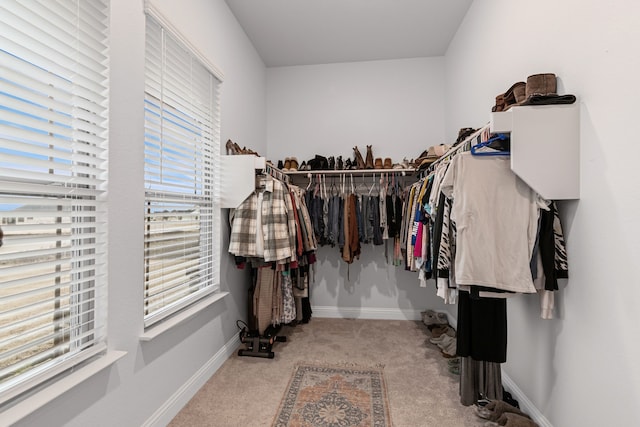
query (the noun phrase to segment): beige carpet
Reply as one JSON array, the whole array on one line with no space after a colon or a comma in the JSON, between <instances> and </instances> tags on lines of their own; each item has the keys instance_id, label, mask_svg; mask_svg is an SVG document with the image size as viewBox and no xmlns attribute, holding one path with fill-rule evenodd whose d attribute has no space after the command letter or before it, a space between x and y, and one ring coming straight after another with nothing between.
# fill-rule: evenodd
<instances>
[{"instance_id":1,"label":"beige carpet","mask_svg":"<svg viewBox=\"0 0 640 427\"><path fill-rule=\"evenodd\" d=\"M383 366L389 400L392 425L396 427L479 427L484 423L474 415L472 408L459 404L458 377L448 372L447 360L441 356L439 348L428 342L430 332L421 322L409 321L333 319L312 318L309 324L283 328L281 334L286 335L288 342L274 344L275 360L232 356L223 365L170 423L171 427L215 426L220 427L268 427L272 425L295 366L301 363L343 364L350 363L372 366Z\"/></svg>"}]
</instances>

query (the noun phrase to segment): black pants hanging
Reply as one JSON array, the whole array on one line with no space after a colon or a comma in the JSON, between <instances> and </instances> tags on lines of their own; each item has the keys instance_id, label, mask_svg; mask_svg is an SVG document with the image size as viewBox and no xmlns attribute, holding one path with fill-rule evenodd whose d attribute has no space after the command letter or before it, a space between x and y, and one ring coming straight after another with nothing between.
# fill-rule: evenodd
<instances>
[{"instance_id":1,"label":"black pants hanging","mask_svg":"<svg viewBox=\"0 0 640 427\"><path fill-rule=\"evenodd\" d=\"M472 358L477 361L483 361L499 363L506 363L507 339L507 326L506 299L498 298L472 298L468 292L460 291L458 302L457 345L457 352L459 356Z\"/></svg>"}]
</instances>

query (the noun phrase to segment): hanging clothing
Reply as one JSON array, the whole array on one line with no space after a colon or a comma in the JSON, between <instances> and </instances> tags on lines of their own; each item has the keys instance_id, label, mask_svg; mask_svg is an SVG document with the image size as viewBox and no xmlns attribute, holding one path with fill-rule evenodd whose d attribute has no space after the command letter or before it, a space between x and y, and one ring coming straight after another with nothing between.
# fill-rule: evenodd
<instances>
[{"instance_id":1,"label":"hanging clothing","mask_svg":"<svg viewBox=\"0 0 640 427\"><path fill-rule=\"evenodd\" d=\"M453 199L451 218L456 223L457 235L457 251L455 260L456 280L459 285L478 285L516 292L531 293L536 292L531 276L530 263L536 238L539 208L547 209L547 203L510 170L510 159L501 157L477 157L466 151L454 157L443 180L442 192Z\"/></svg>"},{"instance_id":2,"label":"hanging clothing","mask_svg":"<svg viewBox=\"0 0 640 427\"><path fill-rule=\"evenodd\" d=\"M231 215L231 232L229 248L229 252L237 256L248 257L259 257L267 261L296 260L296 228L292 203L288 192L283 183L267 176L264 189L257 189L235 209ZM257 234L258 232L264 243L264 253L258 253ZM258 212L258 193L262 194L262 203ZM261 225L259 230L257 224Z\"/></svg>"},{"instance_id":3,"label":"hanging clothing","mask_svg":"<svg viewBox=\"0 0 640 427\"><path fill-rule=\"evenodd\" d=\"M471 357L475 360L502 363L506 362L507 348L507 322L506 299L500 298L472 298L470 293L461 290L458 295L457 328L457 355L464 357Z\"/></svg>"},{"instance_id":4,"label":"hanging clothing","mask_svg":"<svg viewBox=\"0 0 640 427\"><path fill-rule=\"evenodd\" d=\"M296 306L293 292L293 288L291 276L288 270L282 273L281 277L282 297L282 308L281 312L280 323L284 324L288 324L296 319Z\"/></svg>"},{"instance_id":5,"label":"hanging clothing","mask_svg":"<svg viewBox=\"0 0 640 427\"><path fill-rule=\"evenodd\" d=\"M501 364L474 360L470 357L461 357L460 366L460 382L459 386L460 400L461 404L465 406L471 406L481 399L498 400L503 400L503 395L501 369Z\"/></svg>"},{"instance_id":6,"label":"hanging clothing","mask_svg":"<svg viewBox=\"0 0 640 427\"><path fill-rule=\"evenodd\" d=\"M356 210L356 197L354 194L350 194L345 198L344 209L344 227L345 243L342 255L343 260L349 264L359 257L361 251L358 233Z\"/></svg>"}]
</instances>

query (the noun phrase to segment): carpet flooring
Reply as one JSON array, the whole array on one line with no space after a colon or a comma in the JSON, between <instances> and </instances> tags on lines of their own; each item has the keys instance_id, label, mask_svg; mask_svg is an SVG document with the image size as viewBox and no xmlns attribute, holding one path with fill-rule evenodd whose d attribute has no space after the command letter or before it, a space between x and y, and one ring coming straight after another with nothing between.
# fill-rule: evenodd
<instances>
[{"instance_id":1,"label":"carpet flooring","mask_svg":"<svg viewBox=\"0 0 640 427\"><path fill-rule=\"evenodd\" d=\"M396 427L478 427L484 424L474 413L473 408L461 405L458 392L459 377L449 372L446 359L442 356L438 347L428 342L431 333L420 321L312 318L308 324L282 328L281 335L287 336L287 342L274 344L275 359L231 356L170 423L169 427L270 427L275 419L295 368L300 363L373 366L383 367L392 425Z\"/></svg>"}]
</instances>

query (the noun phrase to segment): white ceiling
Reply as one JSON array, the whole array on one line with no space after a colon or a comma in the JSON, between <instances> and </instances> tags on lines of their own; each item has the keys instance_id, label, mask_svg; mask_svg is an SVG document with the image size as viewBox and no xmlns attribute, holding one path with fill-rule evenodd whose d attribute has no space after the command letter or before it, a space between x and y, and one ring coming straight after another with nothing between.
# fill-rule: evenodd
<instances>
[{"instance_id":1,"label":"white ceiling","mask_svg":"<svg viewBox=\"0 0 640 427\"><path fill-rule=\"evenodd\" d=\"M473 0L225 0L261 56L267 67L320 64L344 62L439 56L443 55Z\"/></svg>"}]
</instances>

